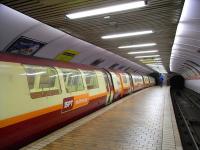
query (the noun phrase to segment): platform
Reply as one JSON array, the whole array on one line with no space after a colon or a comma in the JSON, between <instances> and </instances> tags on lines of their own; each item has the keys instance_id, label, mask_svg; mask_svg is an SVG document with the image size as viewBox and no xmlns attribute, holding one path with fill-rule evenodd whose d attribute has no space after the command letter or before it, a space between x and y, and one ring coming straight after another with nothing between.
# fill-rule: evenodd
<instances>
[{"instance_id":1,"label":"platform","mask_svg":"<svg viewBox=\"0 0 200 150\"><path fill-rule=\"evenodd\" d=\"M181 150L182 148L178 131L170 98L169 87L153 87L137 92L118 101L104 108L69 125L63 128L58 130L51 134L23 148L24 149L34 150L38 149L47 150L56 150L60 149L73 150L142 150L150 149L148 150Z\"/></svg>"}]
</instances>

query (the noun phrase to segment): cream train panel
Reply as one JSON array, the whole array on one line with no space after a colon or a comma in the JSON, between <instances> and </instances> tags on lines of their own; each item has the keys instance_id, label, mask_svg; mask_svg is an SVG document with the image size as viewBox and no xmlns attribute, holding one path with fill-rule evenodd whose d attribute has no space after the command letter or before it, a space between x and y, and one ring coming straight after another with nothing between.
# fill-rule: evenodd
<instances>
[{"instance_id":1,"label":"cream train panel","mask_svg":"<svg viewBox=\"0 0 200 150\"><path fill-rule=\"evenodd\" d=\"M36 100L37 99L32 99L30 95L30 91L27 83L27 79L25 71L23 65L14 63L1 62L0 64L1 72L1 79L0 77L1 83L0 90L1 91L0 98L1 99L0 104L0 109L1 111L0 116L1 114L0 119L3 119L22 114L37 110L46 107L59 104L60 103L62 103L62 98L67 95L63 91L63 94L55 95L50 98L46 97L42 97Z\"/></svg>"},{"instance_id":2,"label":"cream train panel","mask_svg":"<svg viewBox=\"0 0 200 150\"><path fill-rule=\"evenodd\" d=\"M103 77L103 73L101 71L97 71L93 72L96 77L96 83L97 87L87 88L85 82L86 78L83 75L83 89L78 91L67 91L65 87L66 87L63 77L63 72L60 70L68 70L66 69L61 69L57 68L56 73L57 82L59 89L59 93L51 93L51 96L45 96L39 95L44 93L51 88L45 88L45 82L42 88L42 93L39 83L41 76L38 80L38 76L44 73L40 70L44 68L44 67L30 65L24 65L13 63L1 62L0 66L1 70L1 85L5 85L0 87L0 92L1 90L0 99L1 99L0 104L0 111L1 109L0 118L1 120L12 117L49 107L63 104L63 99L69 97L74 96L81 95L86 98L95 99L95 95L101 94L101 96L106 96L107 94L106 90L105 81ZM35 76L34 80L34 84L31 88L27 81L27 76ZM35 68L39 71L31 74L29 71L28 74L25 70L27 66L30 68ZM55 91L55 87L50 90ZM70 72L73 69L69 69ZM86 95L89 94L89 97ZM82 73L81 76L82 79Z\"/></svg>"}]
</instances>

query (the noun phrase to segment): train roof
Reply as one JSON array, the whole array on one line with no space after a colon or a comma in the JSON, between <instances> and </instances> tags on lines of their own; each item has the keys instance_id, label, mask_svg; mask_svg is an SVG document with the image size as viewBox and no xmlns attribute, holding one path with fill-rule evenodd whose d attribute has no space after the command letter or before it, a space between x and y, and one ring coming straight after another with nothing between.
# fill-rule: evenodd
<instances>
[{"instance_id":1,"label":"train roof","mask_svg":"<svg viewBox=\"0 0 200 150\"><path fill-rule=\"evenodd\" d=\"M38 57L25 56L14 54L0 53L0 61L9 62L25 64L32 65L46 66L50 66L64 68L77 68L87 70L102 70L101 68L97 68L89 65L79 64L68 62L64 62L56 60L40 58Z\"/></svg>"}]
</instances>

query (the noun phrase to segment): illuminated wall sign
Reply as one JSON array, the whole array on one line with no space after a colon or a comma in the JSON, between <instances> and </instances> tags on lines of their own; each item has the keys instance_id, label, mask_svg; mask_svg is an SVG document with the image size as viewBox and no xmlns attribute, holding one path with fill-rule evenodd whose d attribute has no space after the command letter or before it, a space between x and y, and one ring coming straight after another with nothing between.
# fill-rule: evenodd
<instances>
[{"instance_id":1,"label":"illuminated wall sign","mask_svg":"<svg viewBox=\"0 0 200 150\"><path fill-rule=\"evenodd\" d=\"M79 54L80 53L74 50L64 50L64 51L56 56L55 59L56 60L67 62L72 60L75 56Z\"/></svg>"}]
</instances>

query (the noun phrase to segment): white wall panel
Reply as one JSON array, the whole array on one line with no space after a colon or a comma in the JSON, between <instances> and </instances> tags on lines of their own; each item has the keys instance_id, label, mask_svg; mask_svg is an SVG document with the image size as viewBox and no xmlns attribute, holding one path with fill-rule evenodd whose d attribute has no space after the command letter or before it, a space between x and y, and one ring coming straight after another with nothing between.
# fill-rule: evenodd
<instances>
[{"instance_id":1,"label":"white wall panel","mask_svg":"<svg viewBox=\"0 0 200 150\"><path fill-rule=\"evenodd\" d=\"M40 22L19 12L12 9L4 5L0 4L0 51L4 50L8 45L10 43L14 40L24 32L30 28L38 24L40 24Z\"/></svg>"},{"instance_id":2,"label":"white wall panel","mask_svg":"<svg viewBox=\"0 0 200 150\"><path fill-rule=\"evenodd\" d=\"M38 39L36 40L44 42L46 43L51 42L51 41L56 39L60 37L65 35L65 33L56 29L45 24L41 24L36 27L29 30L23 34L21 35L24 36L34 39Z\"/></svg>"},{"instance_id":3,"label":"white wall panel","mask_svg":"<svg viewBox=\"0 0 200 150\"><path fill-rule=\"evenodd\" d=\"M198 93L200 93L200 80L185 80L185 87L186 87L197 92Z\"/></svg>"}]
</instances>

